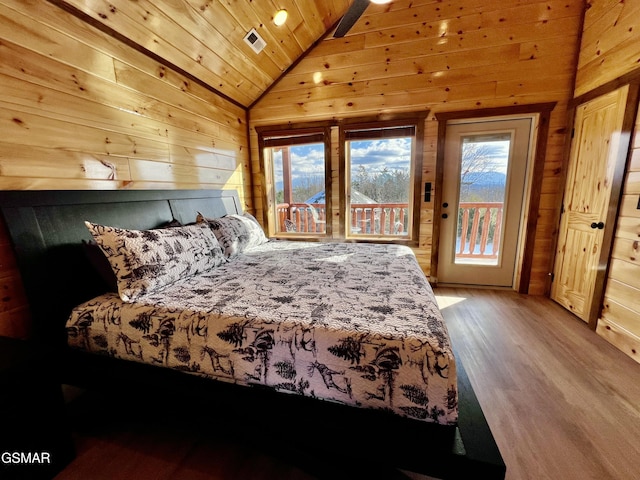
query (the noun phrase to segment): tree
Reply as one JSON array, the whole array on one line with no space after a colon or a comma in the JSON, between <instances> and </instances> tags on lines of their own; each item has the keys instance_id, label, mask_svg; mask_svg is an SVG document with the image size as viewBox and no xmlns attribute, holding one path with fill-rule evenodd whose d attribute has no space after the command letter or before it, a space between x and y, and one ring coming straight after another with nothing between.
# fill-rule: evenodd
<instances>
[{"instance_id":1,"label":"tree","mask_svg":"<svg viewBox=\"0 0 640 480\"><path fill-rule=\"evenodd\" d=\"M464 142L462 146L462 155L460 179L460 202L504 202L504 180L498 184L492 177L497 177L499 164L495 161L496 155L496 146L485 142ZM484 227L484 214L473 208L469 213L468 226L472 225L475 215L482 215L479 219L481 232ZM489 236L493 240L497 218L497 212L493 211L489 220ZM461 208L458 212L457 236L462 237L462 218L463 212ZM464 234L466 241L470 241L471 229L469 226ZM475 246L468 247L473 250Z\"/></svg>"},{"instance_id":2,"label":"tree","mask_svg":"<svg viewBox=\"0 0 640 480\"><path fill-rule=\"evenodd\" d=\"M377 171L371 171L364 165L359 165L356 174L353 176L351 184L353 189L380 203L407 203L408 199L410 176L409 171L398 169L391 171L385 167L381 170Z\"/></svg>"},{"instance_id":3,"label":"tree","mask_svg":"<svg viewBox=\"0 0 640 480\"><path fill-rule=\"evenodd\" d=\"M302 203L309 198L321 191L325 189L324 177L321 175L314 174L312 175L308 175L301 179L297 179L293 188L293 203ZM279 189L276 193L276 203L284 203L284 191Z\"/></svg>"},{"instance_id":4,"label":"tree","mask_svg":"<svg viewBox=\"0 0 640 480\"><path fill-rule=\"evenodd\" d=\"M504 186L493 184L487 182L494 174L498 173L498 166L494 159L495 157L495 148L487 143L475 142L467 142L462 144L462 157L460 177L460 201L488 201L499 202L503 201L504 195Z\"/></svg>"},{"instance_id":5,"label":"tree","mask_svg":"<svg viewBox=\"0 0 640 480\"><path fill-rule=\"evenodd\" d=\"M296 182L296 186L293 189L293 201L297 203L305 202L306 200L319 192L325 190L325 185L324 176L314 174L312 175L308 175Z\"/></svg>"}]
</instances>

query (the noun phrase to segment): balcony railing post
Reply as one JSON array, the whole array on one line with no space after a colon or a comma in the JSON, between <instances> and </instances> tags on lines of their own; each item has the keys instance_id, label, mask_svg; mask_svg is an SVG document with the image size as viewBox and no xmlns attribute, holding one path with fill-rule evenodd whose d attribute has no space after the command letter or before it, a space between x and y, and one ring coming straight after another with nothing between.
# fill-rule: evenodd
<instances>
[{"instance_id":1,"label":"balcony railing post","mask_svg":"<svg viewBox=\"0 0 640 480\"><path fill-rule=\"evenodd\" d=\"M302 212L300 208L296 206L295 208L296 216L295 225L296 223L296 231L299 232L303 232L302 227L303 225L302 220L302 216L301 214Z\"/></svg>"},{"instance_id":2,"label":"balcony railing post","mask_svg":"<svg viewBox=\"0 0 640 480\"><path fill-rule=\"evenodd\" d=\"M500 206L496 213L496 225L494 231L494 238L492 252L493 256L497 255L500 244L501 234L502 221L502 217L503 213L502 206Z\"/></svg>"},{"instance_id":3,"label":"balcony railing post","mask_svg":"<svg viewBox=\"0 0 640 480\"><path fill-rule=\"evenodd\" d=\"M458 253L460 255L464 253L466 242L468 226L469 218L469 213L470 209L461 206L459 207L462 211L462 223L460 241L460 245Z\"/></svg>"},{"instance_id":4,"label":"balcony railing post","mask_svg":"<svg viewBox=\"0 0 640 480\"><path fill-rule=\"evenodd\" d=\"M461 213L461 228L459 240L460 246L456 254L456 258L461 258L496 259L500 250L501 228L502 220L503 202L461 202L458 209ZM490 241L492 245L491 253L487 253L487 246ZM479 252L476 252L476 246L479 237ZM466 250L467 237L469 241L468 253ZM470 217L473 217L470 228L469 223ZM490 233L493 228L493 234Z\"/></svg>"}]
</instances>

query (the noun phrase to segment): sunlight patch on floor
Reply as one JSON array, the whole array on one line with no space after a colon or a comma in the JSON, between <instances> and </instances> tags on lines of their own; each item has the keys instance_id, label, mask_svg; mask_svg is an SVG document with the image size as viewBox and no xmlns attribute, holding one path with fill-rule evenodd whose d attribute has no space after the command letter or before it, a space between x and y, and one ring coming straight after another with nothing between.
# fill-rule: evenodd
<instances>
[{"instance_id":1,"label":"sunlight patch on floor","mask_svg":"<svg viewBox=\"0 0 640 480\"><path fill-rule=\"evenodd\" d=\"M436 294L436 300L441 311L448 307L464 301L466 300L466 297L440 295Z\"/></svg>"}]
</instances>

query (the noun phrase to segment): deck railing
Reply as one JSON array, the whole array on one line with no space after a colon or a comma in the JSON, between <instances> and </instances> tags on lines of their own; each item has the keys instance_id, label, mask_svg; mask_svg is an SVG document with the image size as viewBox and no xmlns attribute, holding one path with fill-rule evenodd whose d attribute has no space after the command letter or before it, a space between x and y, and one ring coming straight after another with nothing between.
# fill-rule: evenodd
<instances>
[{"instance_id":1,"label":"deck railing","mask_svg":"<svg viewBox=\"0 0 640 480\"><path fill-rule=\"evenodd\" d=\"M403 235L407 231L408 225L408 203L402 203L357 204L353 202L350 206L351 230L353 234L382 235Z\"/></svg>"},{"instance_id":2,"label":"deck railing","mask_svg":"<svg viewBox=\"0 0 640 480\"><path fill-rule=\"evenodd\" d=\"M350 204L351 234L376 235L403 235L407 231L408 223L408 203L401 203L354 204ZM277 205L277 211L279 231L284 232L288 230L300 233L325 233L327 219L325 204L282 203Z\"/></svg>"},{"instance_id":3,"label":"deck railing","mask_svg":"<svg viewBox=\"0 0 640 480\"><path fill-rule=\"evenodd\" d=\"M456 255L457 259L497 259L499 255L503 209L503 202L462 202L459 204ZM357 235L403 235L408 229L408 203L380 203L378 204L350 204L351 233ZM325 204L283 203L277 205L279 233L287 231L287 222L290 230L300 233L325 233L327 220Z\"/></svg>"},{"instance_id":4,"label":"deck railing","mask_svg":"<svg viewBox=\"0 0 640 480\"><path fill-rule=\"evenodd\" d=\"M503 208L503 202L460 202L459 207L457 237L457 245L455 257L462 259L497 259L500 249L500 244Z\"/></svg>"},{"instance_id":5,"label":"deck railing","mask_svg":"<svg viewBox=\"0 0 640 480\"><path fill-rule=\"evenodd\" d=\"M326 211L325 204L287 203L281 203L276 206L277 212L279 232L293 231L300 233L325 233L326 229ZM287 226L287 219L290 226Z\"/></svg>"}]
</instances>

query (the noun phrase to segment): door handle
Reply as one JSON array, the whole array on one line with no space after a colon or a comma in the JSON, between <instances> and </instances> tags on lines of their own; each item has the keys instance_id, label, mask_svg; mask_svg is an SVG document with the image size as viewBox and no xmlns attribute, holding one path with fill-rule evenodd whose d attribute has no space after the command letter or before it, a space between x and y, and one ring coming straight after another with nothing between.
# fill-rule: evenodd
<instances>
[{"instance_id":1,"label":"door handle","mask_svg":"<svg viewBox=\"0 0 640 480\"><path fill-rule=\"evenodd\" d=\"M444 213L443 215L442 213L442 218L445 219L447 219L448 218L448 214Z\"/></svg>"},{"instance_id":2,"label":"door handle","mask_svg":"<svg viewBox=\"0 0 640 480\"><path fill-rule=\"evenodd\" d=\"M603 229L605 225L603 222L597 222L599 223L594 222L590 225L592 229Z\"/></svg>"}]
</instances>

